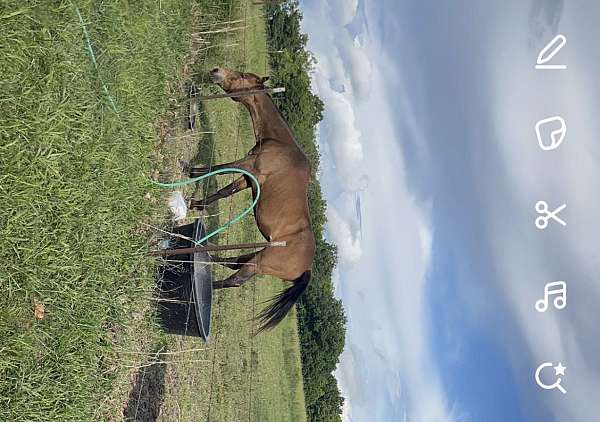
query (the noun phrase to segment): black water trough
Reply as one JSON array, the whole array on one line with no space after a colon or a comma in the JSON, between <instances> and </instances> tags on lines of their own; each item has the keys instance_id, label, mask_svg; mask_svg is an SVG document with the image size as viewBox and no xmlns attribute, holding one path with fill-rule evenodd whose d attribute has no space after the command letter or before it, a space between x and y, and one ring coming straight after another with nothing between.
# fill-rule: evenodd
<instances>
[{"instance_id":1,"label":"black water trough","mask_svg":"<svg viewBox=\"0 0 600 422\"><path fill-rule=\"evenodd\" d=\"M201 337L206 343L210 335L212 300L212 286L213 280L211 258L208 252L201 251L190 254L173 255L167 258L166 264L162 269L163 276L160 282L158 305L158 313L162 327L167 333L188 336ZM206 235L206 230L200 218L196 222L176 228L174 232L197 241ZM176 248L190 247L195 246L191 241L175 237L171 241L171 247Z\"/></svg>"}]
</instances>

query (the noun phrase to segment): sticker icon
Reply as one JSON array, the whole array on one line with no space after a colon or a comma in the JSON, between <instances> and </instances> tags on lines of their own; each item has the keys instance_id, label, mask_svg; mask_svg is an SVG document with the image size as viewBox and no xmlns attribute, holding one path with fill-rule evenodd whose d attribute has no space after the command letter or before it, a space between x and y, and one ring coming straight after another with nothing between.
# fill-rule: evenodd
<instances>
[{"instance_id":1,"label":"sticker icon","mask_svg":"<svg viewBox=\"0 0 600 422\"><path fill-rule=\"evenodd\" d=\"M536 64L535 68L541 70L563 70L567 68L567 66L563 64L548 64L559 51L565 46L567 42L567 38L562 34L558 34L542 49L538 55Z\"/></svg>"},{"instance_id":2,"label":"sticker icon","mask_svg":"<svg viewBox=\"0 0 600 422\"><path fill-rule=\"evenodd\" d=\"M565 226L568 224L557 215L568 206L564 203L553 211L549 211L549 207L547 201L538 201L535 206L536 212L541 215L535 219L535 223L536 227L541 230L546 229L549 224L549 220L553 219L561 225Z\"/></svg>"},{"instance_id":3,"label":"sticker icon","mask_svg":"<svg viewBox=\"0 0 600 422\"><path fill-rule=\"evenodd\" d=\"M544 288L544 297L535 303L535 309L541 313L547 311L549 303L550 296L554 296L553 304L556 309L561 310L566 307L566 302L567 286L564 281L557 281L555 282L551 282L546 284Z\"/></svg>"},{"instance_id":4,"label":"sticker icon","mask_svg":"<svg viewBox=\"0 0 600 422\"><path fill-rule=\"evenodd\" d=\"M535 126L535 131L540 148L545 151L550 151L559 147L565 138L567 130L565 120L559 116L554 116L538 121ZM549 133L550 142L548 143L544 142L545 138L542 133L542 129L546 127L556 128Z\"/></svg>"},{"instance_id":5,"label":"sticker icon","mask_svg":"<svg viewBox=\"0 0 600 422\"><path fill-rule=\"evenodd\" d=\"M549 390L556 389L560 390L564 395L568 392L562 385L562 379L559 375L565 376L565 371L567 368L563 366L561 362L555 367L552 362L545 362L538 366L535 372L535 380L538 386L544 389ZM549 367L553 367L555 372L556 380L553 384L545 384L541 379L541 373L543 369Z\"/></svg>"}]
</instances>

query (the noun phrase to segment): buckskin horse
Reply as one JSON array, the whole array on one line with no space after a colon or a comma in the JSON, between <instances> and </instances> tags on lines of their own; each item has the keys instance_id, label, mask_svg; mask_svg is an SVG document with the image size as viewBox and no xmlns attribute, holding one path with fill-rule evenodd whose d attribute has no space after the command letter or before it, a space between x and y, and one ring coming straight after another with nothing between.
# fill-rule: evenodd
<instances>
[{"instance_id":1,"label":"buckskin horse","mask_svg":"<svg viewBox=\"0 0 600 422\"><path fill-rule=\"evenodd\" d=\"M283 319L308 286L311 276L311 269L315 253L315 238L311 227L307 195L311 174L311 167L308 159L299 146L286 122L266 91L255 94L231 98L245 105L250 114L257 143L245 157L237 161L210 167L192 167L190 177L197 177L210 171L226 168L243 169L255 176L260 186L261 195L254 209L255 220L259 230L268 241L286 241L286 247L268 247L256 252L232 258L217 258L220 263L238 271L227 278L213 283L214 288L238 287L257 274L274 276L293 283L290 287L272 298L269 304L258 316L261 321L259 332L274 327ZM264 90L264 83L269 78L217 67L209 73L214 84L218 84L228 95L248 91ZM228 197L247 188L251 188L255 198L256 188L246 176L242 176L202 201L191 200L191 207L202 209L217 200Z\"/></svg>"}]
</instances>

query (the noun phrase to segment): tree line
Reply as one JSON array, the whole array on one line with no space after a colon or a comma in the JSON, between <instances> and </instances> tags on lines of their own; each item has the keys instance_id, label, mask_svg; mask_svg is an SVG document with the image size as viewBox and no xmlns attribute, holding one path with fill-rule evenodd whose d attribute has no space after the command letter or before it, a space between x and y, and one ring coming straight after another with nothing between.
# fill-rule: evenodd
<instances>
[{"instance_id":1,"label":"tree line","mask_svg":"<svg viewBox=\"0 0 600 422\"><path fill-rule=\"evenodd\" d=\"M309 191L309 203L313 230L318 241L311 283L297 306L300 335L303 379L308 420L312 422L340 421L343 402L336 380L332 374L344 346L346 320L340 300L335 298L331 275L337 261L337 247L324 239L324 226L326 222L326 204L319 184L315 176L319 165L320 158L316 137L316 127L323 117L324 106L320 98L312 93L310 76L316 62L306 47L308 36L302 33L300 25L302 16L297 0L289 0L276 4L266 5L269 55L273 86L284 86L286 90L283 98L277 100L277 104L283 115L312 164L313 176Z\"/></svg>"}]
</instances>

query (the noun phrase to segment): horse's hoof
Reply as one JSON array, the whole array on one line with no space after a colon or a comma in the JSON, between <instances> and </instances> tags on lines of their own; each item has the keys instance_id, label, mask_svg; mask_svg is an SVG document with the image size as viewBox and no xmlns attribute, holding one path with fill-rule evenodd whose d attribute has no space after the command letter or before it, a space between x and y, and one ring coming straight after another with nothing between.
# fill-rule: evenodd
<instances>
[{"instance_id":1,"label":"horse's hoof","mask_svg":"<svg viewBox=\"0 0 600 422\"><path fill-rule=\"evenodd\" d=\"M209 206L201 201L198 201L194 199L192 199L190 200L190 204L189 206L191 209L204 210Z\"/></svg>"}]
</instances>

